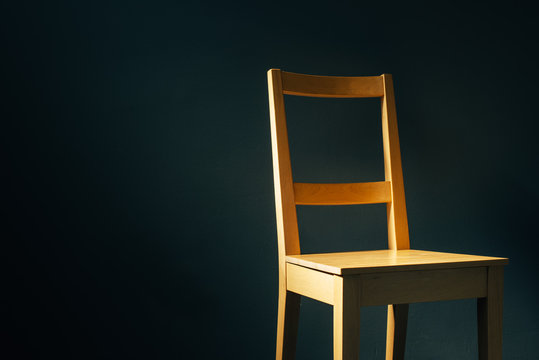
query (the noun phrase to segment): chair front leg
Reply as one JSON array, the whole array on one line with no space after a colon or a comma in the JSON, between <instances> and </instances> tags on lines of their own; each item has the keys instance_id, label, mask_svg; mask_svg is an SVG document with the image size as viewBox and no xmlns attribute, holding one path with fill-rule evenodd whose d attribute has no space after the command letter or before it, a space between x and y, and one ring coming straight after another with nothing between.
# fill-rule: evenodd
<instances>
[{"instance_id":1,"label":"chair front leg","mask_svg":"<svg viewBox=\"0 0 539 360\"><path fill-rule=\"evenodd\" d=\"M277 333L276 360L293 360L295 356L299 319L301 295L288 291L284 288L280 287L279 292L278 315Z\"/></svg>"},{"instance_id":2,"label":"chair front leg","mask_svg":"<svg viewBox=\"0 0 539 360\"><path fill-rule=\"evenodd\" d=\"M334 289L333 324L334 322L334 360L357 360L359 356L360 315L360 296L359 291L360 287L360 283L359 277L345 277L335 276Z\"/></svg>"}]
</instances>

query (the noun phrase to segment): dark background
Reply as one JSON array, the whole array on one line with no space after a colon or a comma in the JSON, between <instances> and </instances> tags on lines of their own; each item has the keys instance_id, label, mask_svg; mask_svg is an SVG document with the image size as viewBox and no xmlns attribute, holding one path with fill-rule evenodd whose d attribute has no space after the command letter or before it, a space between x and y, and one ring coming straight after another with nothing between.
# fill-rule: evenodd
<instances>
[{"instance_id":1,"label":"dark background","mask_svg":"<svg viewBox=\"0 0 539 360\"><path fill-rule=\"evenodd\" d=\"M413 248L510 257L505 280L504 359L538 359L539 319L536 263L538 200L537 91L536 14L520 2L480 5L443 2L255 3L146 1L102 2L19 2L1 4L2 63L2 176L4 180L2 241L4 262L2 358L23 359L270 359L274 358L277 288L277 255L266 75L269 68L320 75L376 75L390 72L394 76L411 241ZM379 100L327 100L286 97L292 156L296 181L373 181L383 179ZM407 359L475 359L477 354L475 301L467 300L411 305ZM298 207L303 252L385 248L387 235L384 205L339 207ZM299 332L298 359L329 359L332 355L331 307L305 298ZM361 358L384 359L386 309L376 306L362 310Z\"/></svg>"}]
</instances>

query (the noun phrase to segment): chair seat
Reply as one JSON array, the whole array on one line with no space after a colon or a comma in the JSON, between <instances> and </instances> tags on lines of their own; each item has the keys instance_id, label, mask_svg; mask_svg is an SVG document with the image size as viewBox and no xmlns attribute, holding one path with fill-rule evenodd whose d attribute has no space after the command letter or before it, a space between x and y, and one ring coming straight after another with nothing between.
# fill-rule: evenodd
<instances>
[{"instance_id":1,"label":"chair seat","mask_svg":"<svg viewBox=\"0 0 539 360\"><path fill-rule=\"evenodd\" d=\"M491 257L450 253L416 250L377 250L373 251L362 251L331 253L307 254L286 256L286 262L337 275L347 275L365 273L397 271L441 269L498 265L504 265L508 263L508 258Z\"/></svg>"}]
</instances>

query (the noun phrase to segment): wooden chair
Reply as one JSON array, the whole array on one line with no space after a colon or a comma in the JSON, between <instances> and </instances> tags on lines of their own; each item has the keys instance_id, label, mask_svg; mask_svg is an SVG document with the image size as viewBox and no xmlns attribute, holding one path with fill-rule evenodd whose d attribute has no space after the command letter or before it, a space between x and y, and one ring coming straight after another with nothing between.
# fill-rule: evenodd
<instances>
[{"instance_id":1,"label":"wooden chair","mask_svg":"<svg viewBox=\"0 0 539 360\"><path fill-rule=\"evenodd\" d=\"M479 359L502 359L502 328L503 266L509 261L505 258L477 256L414 250L410 249L392 77L388 74L370 77L336 77L303 75L271 69L268 73L272 147L278 239L279 281L278 321L276 359L294 359L295 353L301 295L333 305L334 359L357 359L359 355L360 306L388 305L386 359L404 359L408 303L470 298L477 298ZM326 184L294 183L292 175L283 94L312 97L345 98L381 97L385 181L364 183ZM301 254L295 205L342 205L387 203L388 250L311 254Z\"/></svg>"}]
</instances>

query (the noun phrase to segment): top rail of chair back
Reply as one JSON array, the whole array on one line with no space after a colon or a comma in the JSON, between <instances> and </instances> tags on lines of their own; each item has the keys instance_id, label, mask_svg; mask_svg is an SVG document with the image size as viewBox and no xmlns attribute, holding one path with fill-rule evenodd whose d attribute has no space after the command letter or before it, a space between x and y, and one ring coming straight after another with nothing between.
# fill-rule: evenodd
<instances>
[{"instance_id":1,"label":"top rail of chair back","mask_svg":"<svg viewBox=\"0 0 539 360\"><path fill-rule=\"evenodd\" d=\"M330 76L321 76L307 75L281 71L283 94L310 97L343 98L359 98L380 97L384 97L383 76L377 76L352 77ZM269 71L280 71L276 68Z\"/></svg>"}]
</instances>

